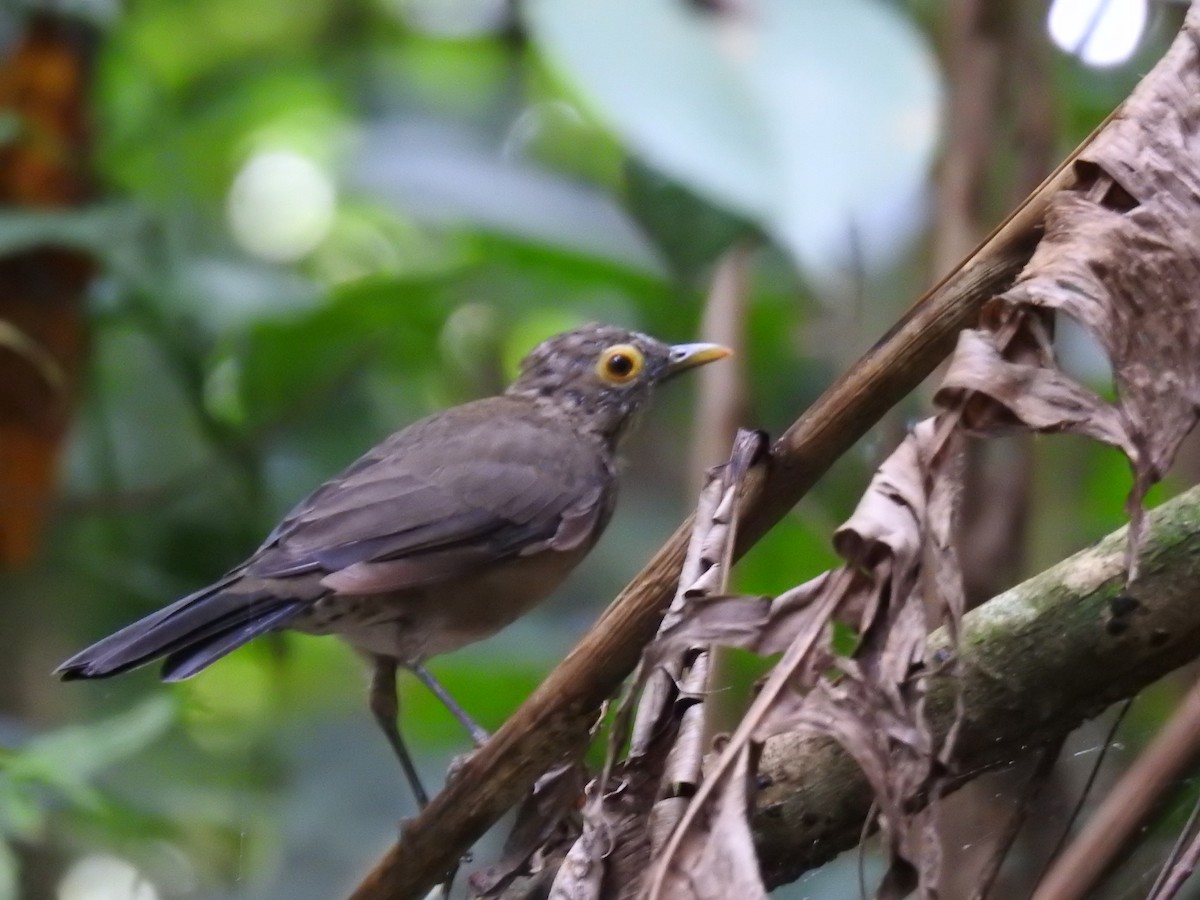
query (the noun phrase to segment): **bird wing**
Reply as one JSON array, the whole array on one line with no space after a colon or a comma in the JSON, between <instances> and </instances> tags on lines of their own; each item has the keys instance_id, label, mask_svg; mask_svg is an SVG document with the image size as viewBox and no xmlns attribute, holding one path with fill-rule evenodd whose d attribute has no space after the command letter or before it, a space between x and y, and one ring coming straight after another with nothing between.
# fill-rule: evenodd
<instances>
[{"instance_id":1,"label":"bird wing","mask_svg":"<svg viewBox=\"0 0 1200 900\"><path fill-rule=\"evenodd\" d=\"M449 410L405 428L316 491L290 513L246 566L247 576L275 580L320 573L324 585L338 592L351 590L351 581L361 589L365 567L374 566L371 593L402 589L457 574L506 558L543 549L571 550L597 535L610 510L612 475L599 449L559 423L531 414L528 405L499 396Z\"/></svg>"}]
</instances>

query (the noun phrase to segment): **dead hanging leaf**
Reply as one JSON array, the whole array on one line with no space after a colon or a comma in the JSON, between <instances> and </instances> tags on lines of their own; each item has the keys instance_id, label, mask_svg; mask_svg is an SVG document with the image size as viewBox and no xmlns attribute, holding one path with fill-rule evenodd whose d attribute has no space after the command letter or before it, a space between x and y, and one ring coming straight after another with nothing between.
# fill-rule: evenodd
<instances>
[{"instance_id":1,"label":"dead hanging leaf","mask_svg":"<svg viewBox=\"0 0 1200 900\"><path fill-rule=\"evenodd\" d=\"M1014 287L991 304L985 314L985 329L994 335L1016 320L1026 330L1037 324L1021 310L1040 309L1065 313L1089 329L1111 360L1118 402L1110 405L1065 375L1048 359L1035 368L1007 359L1006 344L985 333L964 334L954 363L936 399L942 407L960 409L986 395L1004 410L991 418L972 414L966 424L982 432L1012 418L1037 431L1074 431L1119 447L1129 458L1135 475L1127 506L1131 520L1128 561L1131 581L1136 575L1136 549L1141 535L1142 505L1146 491L1167 472L1181 442L1200 415L1200 213L1200 7L1191 7L1182 32L1153 74L1142 81L1111 122L1076 161L1076 186L1055 196L1047 215L1045 234Z\"/></svg>"},{"instance_id":2,"label":"dead hanging leaf","mask_svg":"<svg viewBox=\"0 0 1200 900\"><path fill-rule=\"evenodd\" d=\"M932 897L938 877L937 841L929 814L911 814L921 799L935 792L945 748L938 747L924 719L926 637L933 626L948 621L955 633L962 608L961 580L953 544L961 463L958 434L951 421L930 419L920 424L878 471L854 515L838 533L834 542L846 565L780 598L780 616L763 615L762 606L744 598L727 599L701 611L700 632L707 636L741 609L749 609L773 634L758 639L760 646L770 646L785 632L792 641L691 803L652 873L648 893L653 898L685 896L687 887L675 874L702 852L719 853L725 833L701 824L708 806L729 807L729 795L749 790L748 781L738 777L744 754L772 734L801 727L833 736L855 757L874 787L893 860L883 888L884 896L896 896L917 882ZM831 643L834 620L855 623L861 638L850 657L838 656Z\"/></svg>"},{"instance_id":3,"label":"dead hanging leaf","mask_svg":"<svg viewBox=\"0 0 1200 900\"><path fill-rule=\"evenodd\" d=\"M659 634L667 632L689 617L692 604L723 592L728 578L736 532L737 505L752 467L763 459L767 444L766 436L761 432L742 429L736 434L728 463L711 470L698 500L693 531L675 595L660 625ZM635 675L633 688L626 697L631 702L641 692L630 742L629 759L637 759L657 739L675 701L677 680L683 675L685 647L679 645L672 655L657 653L653 659L644 658ZM698 642L692 647L705 647L706 643Z\"/></svg>"},{"instance_id":4,"label":"dead hanging leaf","mask_svg":"<svg viewBox=\"0 0 1200 900\"><path fill-rule=\"evenodd\" d=\"M513 827L506 841L501 860L487 869L472 874L469 879L470 895L479 898L497 897L519 875L537 874L563 855L578 833L569 820L586 783L586 770L582 762L571 760L551 769L536 782L530 794L518 810Z\"/></svg>"},{"instance_id":5,"label":"dead hanging leaf","mask_svg":"<svg viewBox=\"0 0 1200 900\"><path fill-rule=\"evenodd\" d=\"M935 896L940 874L940 847L932 807L918 812L921 797L935 796L952 738L939 747L924 717L928 672L925 647L930 630L944 622L955 635L962 615L962 581L953 544L961 470L961 453L952 423L935 419L923 421L880 468L856 512L835 537L835 546L847 560L871 567L871 577L852 604L861 606L860 643L850 659L839 662L840 677L824 677L795 710L781 709L781 717L788 730L803 727L835 737L855 759L872 785L890 857L890 866L878 893L879 898L900 898L919 886L923 896Z\"/></svg>"},{"instance_id":6,"label":"dead hanging leaf","mask_svg":"<svg viewBox=\"0 0 1200 900\"><path fill-rule=\"evenodd\" d=\"M765 657L783 652L804 626L804 612L824 586L829 573L824 574L777 597L736 595L701 598L690 601L687 616L660 630L659 636L647 648L645 658L650 665L658 665L662 660L674 657L698 646L715 645L741 648Z\"/></svg>"},{"instance_id":7,"label":"dead hanging leaf","mask_svg":"<svg viewBox=\"0 0 1200 900\"><path fill-rule=\"evenodd\" d=\"M732 764L717 786L714 799L694 818L692 827L670 856L655 890L655 896L699 900L754 900L766 897L749 823L749 792L752 782L751 745L743 744L737 751Z\"/></svg>"},{"instance_id":8,"label":"dead hanging leaf","mask_svg":"<svg viewBox=\"0 0 1200 900\"><path fill-rule=\"evenodd\" d=\"M1034 430L1044 432L1071 431L1111 445L1133 455L1137 452L1128 435L1118 409L1058 369L1049 355L1039 363L1013 362L1006 358L1005 349L995 334L980 329L961 332L956 350L937 396L938 404L962 410L962 425L976 435L993 435L1015 430ZM1041 330L1040 323L1030 322L1025 328Z\"/></svg>"},{"instance_id":9,"label":"dead hanging leaf","mask_svg":"<svg viewBox=\"0 0 1200 900\"><path fill-rule=\"evenodd\" d=\"M613 824L598 802L592 815L586 815L581 835L571 845L552 884L549 894L549 900L593 900L600 897L605 873L604 861L613 848Z\"/></svg>"},{"instance_id":10,"label":"dead hanging leaf","mask_svg":"<svg viewBox=\"0 0 1200 900\"><path fill-rule=\"evenodd\" d=\"M679 647L672 656L663 657L655 666L670 667L673 660L683 661L684 678L679 682L674 714L676 721L674 742L661 769L659 795L650 811L648 831L651 857L657 853L672 833L701 780L702 765L711 737L706 699L711 688L712 642L706 640ZM660 633L670 630L681 618L692 619L694 605L727 591L732 565L739 503L745 478L766 447L765 435L741 430L735 439L729 462L724 469L720 482L721 498L712 517L713 527L699 540L702 560L714 560L701 576L680 592L662 624ZM647 667L652 664L652 652L648 650L644 657ZM727 618L726 627L736 627Z\"/></svg>"},{"instance_id":11,"label":"dead hanging leaf","mask_svg":"<svg viewBox=\"0 0 1200 900\"><path fill-rule=\"evenodd\" d=\"M522 840L519 854L473 880L486 896L496 896L515 875L528 872L531 860L562 857L551 891L552 897L574 900L603 896L623 896L636 890L647 867L655 827L662 827L662 815L654 816L651 809L674 799L662 784L683 777L698 781L701 751L702 720L696 715L706 687L706 642L686 644L676 642L654 655L645 656L617 710L609 736L608 755L601 775L587 786L582 825L566 842L556 833L534 848ZM759 432L742 431L737 434L728 464L713 470L698 502L695 526L676 595L662 626L668 630L689 620L691 606L726 588L736 531L738 502L752 469L763 457L767 438ZM629 728L633 700L641 689L636 722ZM631 745L623 761L617 761L617 750L629 737ZM682 729L689 733L677 740Z\"/></svg>"}]
</instances>

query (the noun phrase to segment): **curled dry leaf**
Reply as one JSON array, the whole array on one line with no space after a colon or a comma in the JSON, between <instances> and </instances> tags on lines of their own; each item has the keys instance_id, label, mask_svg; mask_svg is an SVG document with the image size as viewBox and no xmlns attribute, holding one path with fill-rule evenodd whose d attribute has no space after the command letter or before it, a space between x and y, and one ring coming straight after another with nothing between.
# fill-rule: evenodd
<instances>
[{"instance_id":1,"label":"curled dry leaf","mask_svg":"<svg viewBox=\"0 0 1200 900\"><path fill-rule=\"evenodd\" d=\"M711 645L738 647L766 657L783 652L803 627L806 612L814 596L823 589L830 573L823 574L776 597L749 595L727 595L696 599L690 602L687 617L678 619L669 626L664 626L655 640L646 650L645 658L652 666L685 653L692 648Z\"/></svg>"},{"instance_id":2,"label":"curled dry leaf","mask_svg":"<svg viewBox=\"0 0 1200 900\"><path fill-rule=\"evenodd\" d=\"M751 745L742 744L717 791L714 801L701 809L692 827L670 856L659 887L659 896L697 900L753 900L766 897L749 824L749 792L752 782Z\"/></svg>"},{"instance_id":3,"label":"curled dry leaf","mask_svg":"<svg viewBox=\"0 0 1200 900\"><path fill-rule=\"evenodd\" d=\"M1200 203L1200 7L1193 5L1181 33L1152 76L1144 79L1112 121L1075 162L1076 185L1056 195L1047 214L1045 234L1014 287L993 302L985 312L986 332L964 332L953 364L936 399L944 408L971 409L963 424L986 434L1015 420L1037 431L1075 431L1122 449L1135 470L1127 508L1131 518L1128 556L1130 581L1136 576L1136 549L1141 536L1142 504L1147 489L1164 475L1200 410ZM1111 405L1060 371L1049 357L1032 366L1012 359L997 334L1043 327L1029 309L1061 311L1081 323L1106 351L1112 366L1118 402ZM979 407L981 395L999 406L989 415Z\"/></svg>"},{"instance_id":4,"label":"curled dry leaf","mask_svg":"<svg viewBox=\"0 0 1200 900\"><path fill-rule=\"evenodd\" d=\"M902 897L919 885L924 895L932 896L939 879L939 844L931 811L912 813L921 797L936 795L949 745L939 746L926 722L924 706L929 668L925 657L927 636L936 625L947 624L954 635L962 614L962 583L953 543L961 470L958 435L945 420L930 419L920 424L881 467L852 518L835 534L835 547L858 573L835 615L839 618L856 612L859 644L848 659L837 661L837 676L821 675L814 689L798 704L784 704L763 719L763 734L803 727L835 737L855 759L872 785L892 862L878 896Z\"/></svg>"},{"instance_id":5,"label":"curled dry leaf","mask_svg":"<svg viewBox=\"0 0 1200 900\"><path fill-rule=\"evenodd\" d=\"M737 508L745 480L754 465L763 459L767 443L766 436L761 432L740 430L735 438L728 463L711 471L698 501L693 532L676 593L660 625L659 636L674 631L691 618L693 605L724 592L728 579L736 533ZM630 699L643 687L633 728L628 758L635 761L660 737L665 722L670 721L690 649L706 648L712 641L674 642L671 652L659 651L657 637L643 656Z\"/></svg>"},{"instance_id":6,"label":"curled dry leaf","mask_svg":"<svg viewBox=\"0 0 1200 900\"><path fill-rule=\"evenodd\" d=\"M532 791L518 810L513 827L505 843L501 859L495 864L470 876L469 883L471 896L482 898L498 897L517 875L535 874L551 866L567 852L567 848L578 832L578 824L572 821L577 799L582 793L586 779L586 771L581 761L567 761L552 769L536 782Z\"/></svg>"},{"instance_id":7,"label":"curled dry leaf","mask_svg":"<svg viewBox=\"0 0 1200 900\"><path fill-rule=\"evenodd\" d=\"M659 796L650 811L649 832L651 856L656 854L670 836L686 808L686 799L694 793L701 780L702 765L710 738L706 698L709 691L712 666L711 640L679 647L673 657L666 657L656 665L669 666L680 660L686 667L685 678L679 683L675 709L677 724L674 741L661 772ZM721 479L721 499L712 517L714 525L699 540L703 573L688 588L681 590L659 631L670 629L683 616L691 619L693 604L727 590L732 564L738 507L743 482L751 466L761 455L766 443L762 434L740 431ZM646 665L652 664L647 652Z\"/></svg>"},{"instance_id":8,"label":"curled dry leaf","mask_svg":"<svg viewBox=\"0 0 1200 900\"><path fill-rule=\"evenodd\" d=\"M788 642L783 656L693 800L652 874L648 889L651 897L687 896L691 883L680 880L704 853L719 854L724 841L740 839L726 818L709 817L706 806L731 810L751 787L743 763L751 749L774 733L802 728L831 735L846 747L866 773L875 791L893 860L881 896L900 896L918 882L931 895L938 876L937 841L928 815L908 813L921 805L915 800L935 792L943 755L924 719L926 637L932 626L949 620L954 631L962 609L961 581L952 542L959 475L958 433L943 419L923 421L879 470L854 515L838 533L834 542L847 564L767 604L753 598L721 598L699 609L696 629L702 637L738 637L740 645L767 651ZM835 621L853 624L860 637L849 656L836 653L832 639ZM749 612L764 630L746 641L744 624L727 625L740 612ZM678 634L664 634L667 640L680 641Z\"/></svg>"},{"instance_id":9,"label":"curled dry leaf","mask_svg":"<svg viewBox=\"0 0 1200 900\"><path fill-rule=\"evenodd\" d=\"M599 897L605 872L604 861L611 851L613 842L613 828L607 812L600 803L596 803L593 810L585 819L581 834L571 845L560 867L549 892L549 900L588 900Z\"/></svg>"},{"instance_id":10,"label":"curled dry leaf","mask_svg":"<svg viewBox=\"0 0 1200 900\"><path fill-rule=\"evenodd\" d=\"M669 829L675 818L668 812L678 804L668 783L699 779L703 722L700 707L706 685L707 655L702 651L708 643L676 643L644 657L632 685L619 705L609 737L608 756L601 776L588 786L582 829L570 845L554 882L551 896L572 900L622 894L634 890L646 868L655 829ZM726 588L736 530L738 504L746 476L763 455L767 439L759 432L742 431L737 435L728 464L713 470L698 502L692 539L683 567L677 594L664 619L663 630L676 629L690 618L689 607ZM627 726L633 700L641 689L641 697L631 735ZM630 748L623 761L616 761L617 748L630 736Z\"/></svg>"}]
</instances>

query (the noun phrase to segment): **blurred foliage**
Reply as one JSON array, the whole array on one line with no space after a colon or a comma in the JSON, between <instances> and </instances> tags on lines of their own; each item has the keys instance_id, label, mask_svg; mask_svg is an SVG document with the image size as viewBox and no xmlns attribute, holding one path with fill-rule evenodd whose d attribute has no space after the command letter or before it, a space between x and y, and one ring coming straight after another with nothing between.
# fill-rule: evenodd
<instances>
[{"instance_id":1,"label":"blurred foliage","mask_svg":"<svg viewBox=\"0 0 1200 900\"><path fill-rule=\"evenodd\" d=\"M0 855L0 891L5 896L16 896L18 879L15 856L8 845L14 841L29 842L46 839L52 809L67 805L89 819L93 828L109 837L127 833L132 822L147 823L144 814L122 805L117 798L101 791L94 785L98 774L136 754L163 736L173 721L172 704L166 696L150 697L127 711L106 720L63 728L31 739L17 749L0 751L0 845L6 849ZM156 822L155 827L142 830L143 835L167 833L166 822Z\"/></svg>"},{"instance_id":2,"label":"blurred foliage","mask_svg":"<svg viewBox=\"0 0 1200 900\"><path fill-rule=\"evenodd\" d=\"M546 335L592 319L624 323L675 341L696 338L711 266L731 242L750 234L759 244L746 308L748 423L778 432L931 280L919 257L937 124L938 72L925 28L940 21L941 6L863 1L774 14L769 51L752 67L711 63L729 38L696 6L532 2L527 26L503 0L245 0L74 2L74 12L98 24L91 116L100 200L84 209L0 211L0 255L50 242L84 250L103 265L88 305L92 348L84 396L64 464L61 503L35 568L3 577L0 608L15 626L0 638L0 673L15 686L0 710L0 897L15 894L16 866L61 868L100 852L131 860L165 896L327 897L341 892L389 840L412 803L365 709L365 677L353 655L334 640L290 636L253 643L189 683L161 688L149 672L101 684L51 684L45 674L69 652L213 578L244 556L294 501L394 428L436 408L501 389L525 352ZM601 546L546 609L486 643L435 662L433 668L487 728L511 712L688 510L693 474L682 471L690 389L680 384L664 396L633 445L623 505ZM739 588L773 594L833 564L829 539L905 423L884 422L738 567ZM1047 451L1046 510L1076 509L1070 529L1038 512L1038 562L1050 562L1118 524L1127 478L1115 453L1077 447ZM1160 44L1131 66L1101 76L1064 57L1053 84L1065 153L1123 96ZM432 785L468 742L434 699L405 682L403 723ZM0 12L0 52L18 38L27 19ZM739 658L734 664L745 684L763 669ZM277 165L250 178L266 153ZM0 142L13 138L0 110Z\"/></svg>"}]
</instances>

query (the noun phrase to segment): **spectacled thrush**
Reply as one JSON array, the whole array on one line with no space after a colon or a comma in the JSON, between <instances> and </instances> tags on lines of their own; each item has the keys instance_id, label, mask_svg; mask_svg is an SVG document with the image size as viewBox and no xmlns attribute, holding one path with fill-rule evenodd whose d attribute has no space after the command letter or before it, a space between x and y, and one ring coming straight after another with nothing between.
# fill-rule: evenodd
<instances>
[{"instance_id":1,"label":"spectacled thrush","mask_svg":"<svg viewBox=\"0 0 1200 900\"><path fill-rule=\"evenodd\" d=\"M616 496L616 456L620 442L658 384L678 373L728 355L727 348L704 343L669 346L643 334L593 324L543 341L522 361L519 377L503 394L453 407L399 430L308 496L285 517L252 556L210 585L126 627L70 658L55 671L64 679L104 678L163 657L163 681L185 680L257 635L284 629L341 636L374 663L370 703L422 807L427 800L397 727L396 671L399 666L413 671L465 725L477 743L487 738L424 668L425 660L489 636L510 623L551 592L593 547L609 520Z\"/></svg>"}]
</instances>

